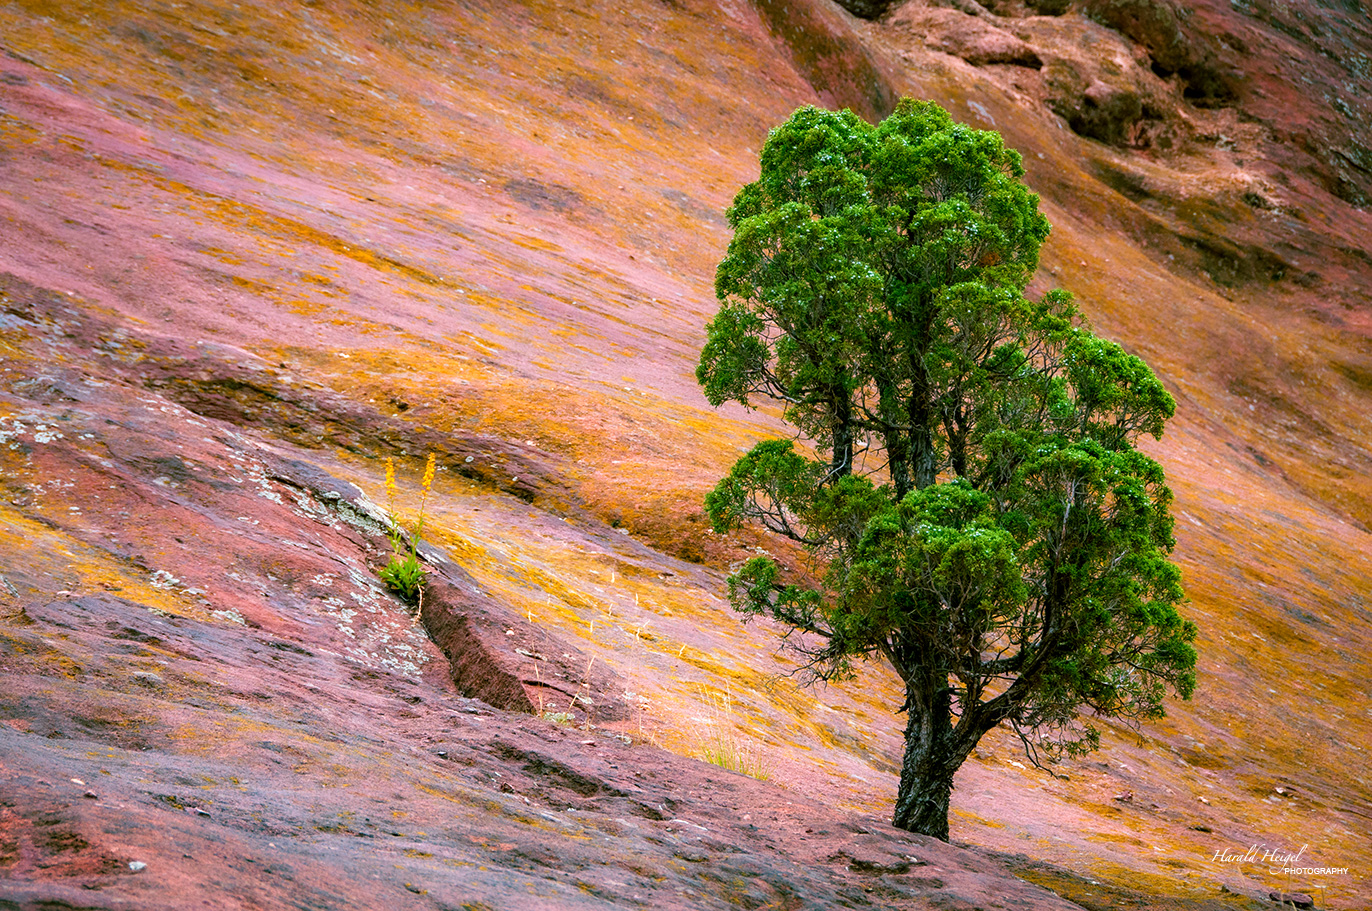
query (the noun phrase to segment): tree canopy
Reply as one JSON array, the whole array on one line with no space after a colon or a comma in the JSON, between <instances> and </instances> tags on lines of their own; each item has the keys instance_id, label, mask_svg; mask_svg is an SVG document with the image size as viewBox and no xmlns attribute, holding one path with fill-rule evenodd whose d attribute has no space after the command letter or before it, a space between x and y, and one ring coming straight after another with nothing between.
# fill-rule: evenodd
<instances>
[{"instance_id":1,"label":"tree canopy","mask_svg":"<svg viewBox=\"0 0 1372 911\"><path fill-rule=\"evenodd\" d=\"M716 531L752 521L798 543L814 558L810 573L789 572L764 555L739 566L729 579L730 602L745 615L771 616L804 633L793 641L819 679L845 676L860 658L885 658L904 682L905 747L894 825L945 839L953 775L985 733L1003 722L1013 727L1036 762L1098 745L1091 716L1138 720L1159 717L1169 689L1189 698L1194 686L1194 626L1176 610L1183 599L1179 570L1167 558L1173 546L1170 492L1158 463L1134 447L1141 435L1160 436L1176 405L1144 361L1090 332L1068 294L1057 289L1034 301L1024 295L1050 227L1025 184L1022 159L995 134L958 124L938 105L907 100L875 127L852 114L806 107L772 131L762 151L760 178L741 189L727 215L735 234L715 278L721 308L709 324L697 376L710 403L777 401L802 440L767 440L745 454L705 500Z\"/></svg>"}]
</instances>

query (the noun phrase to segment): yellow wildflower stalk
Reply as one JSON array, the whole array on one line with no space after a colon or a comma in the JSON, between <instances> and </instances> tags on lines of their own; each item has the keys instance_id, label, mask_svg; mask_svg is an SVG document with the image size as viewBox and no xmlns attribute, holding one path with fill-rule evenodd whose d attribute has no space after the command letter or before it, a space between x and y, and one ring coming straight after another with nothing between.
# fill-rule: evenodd
<instances>
[{"instance_id":1,"label":"yellow wildflower stalk","mask_svg":"<svg viewBox=\"0 0 1372 911\"><path fill-rule=\"evenodd\" d=\"M431 491L436 469L436 455L429 453L421 485L421 497L413 531L409 538L408 553L405 553L404 526L395 510L397 488L393 459L388 457L386 463L387 515L391 525L388 531L392 543L393 554L389 563L381 572L381 577L388 587L402 596L405 600L413 602L421 598L425 575L418 558L418 548L421 540L427 499Z\"/></svg>"},{"instance_id":2,"label":"yellow wildflower stalk","mask_svg":"<svg viewBox=\"0 0 1372 911\"><path fill-rule=\"evenodd\" d=\"M429 453L425 471L422 481L422 489L425 495L429 492L434 478L436 463L436 457L434 453Z\"/></svg>"},{"instance_id":3,"label":"yellow wildflower stalk","mask_svg":"<svg viewBox=\"0 0 1372 911\"><path fill-rule=\"evenodd\" d=\"M421 485L421 500L416 522L411 551L412 555L416 555L418 546L422 531L426 501L430 492L435 472L436 462L435 454L430 453L427 462Z\"/></svg>"}]
</instances>

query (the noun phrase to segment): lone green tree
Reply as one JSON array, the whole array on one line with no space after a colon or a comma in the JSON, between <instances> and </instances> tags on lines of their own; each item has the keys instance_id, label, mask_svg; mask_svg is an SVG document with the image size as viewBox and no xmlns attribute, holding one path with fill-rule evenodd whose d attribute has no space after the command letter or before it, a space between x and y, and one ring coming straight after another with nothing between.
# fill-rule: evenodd
<instances>
[{"instance_id":1,"label":"lone green tree","mask_svg":"<svg viewBox=\"0 0 1372 911\"><path fill-rule=\"evenodd\" d=\"M1034 301L1024 297L1050 226L1024 184L1021 158L998 135L957 124L937 105L907 100L875 127L852 115L804 107L771 133L761 154L761 176L741 189L727 215L735 233L715 279L721 308L709 324L697 376L710 403L775 401L809 447L768 439L743 456L705 500L717 532L751 521L802 545L810 566L784 568L765 555L744 562L729 578L729 597L737 611L781 620L815 679L842 678L863 658L886 659L904 682L905 744L893 825L946 840L953 775L986 732L1003 723L1013 726L1034 762L1091 750L1100 740L1091 718L1159 718L1169 689L1189 698L1194 686L1194 626L1177 613L1183 594L1172 550L1171 496L1159 464L1133 446L1143 433L1159 438L1175 403L1145 363L1088 331L1067 292L1053 291Z\"/></svg>"}]
</instances>

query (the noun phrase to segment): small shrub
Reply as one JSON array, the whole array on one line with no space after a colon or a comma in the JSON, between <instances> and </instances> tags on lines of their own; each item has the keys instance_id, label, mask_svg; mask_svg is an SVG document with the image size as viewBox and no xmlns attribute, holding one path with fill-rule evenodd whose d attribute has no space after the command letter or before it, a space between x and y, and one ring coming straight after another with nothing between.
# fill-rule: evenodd
<instances>
[{"instance_id":1,"label":"small shrub","mask_svg":"<svg viewBox=\"0 0 1372 911\"><path fill-rule=\"evenodd\" d=\"M435 471L435 455L430 453L421 484L421 497L412 532L407 534L395 508L396 484L393 460L388 457L386 465L387 516L390 521L388 532L392 547L390 562L379 572L379 577L391 591L408 603L415 604L419 602L427 576L419 561L418 550L422 535L426 502L430 492Z\"/></svg>"}]
</instances>

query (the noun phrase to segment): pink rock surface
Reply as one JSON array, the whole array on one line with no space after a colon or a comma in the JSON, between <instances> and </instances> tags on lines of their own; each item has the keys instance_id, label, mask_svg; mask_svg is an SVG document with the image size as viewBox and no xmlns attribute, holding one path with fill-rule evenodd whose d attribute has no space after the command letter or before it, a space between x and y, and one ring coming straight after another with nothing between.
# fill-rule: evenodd
<instances>
[{"instance_id":1,"label":"pink rock surface","mask_svg":"<svg viewBox=\"0 0 1372 911\"><path fill-rule=\"evenodd\" d=\"M153 360L158 341L65 314L69 302L10 279L3 288L11 328L48 343L49 358L10 432L32 459L34 478L81 476L78 493L89 506L35 524L42 530L57 526L92 553L63 551L80 582L53 577L50 566L5 564L8 608L0 667L5 683L0 760L0 903L17 908L535 907L786 905L792 907L886 906L967 908L1074 907L978 854L902 833L870 817L837 811L814 794L784 789L670 753L602 726L623 716L612 671L584 668L575 646L538 632L440 553L429 551L423 627L377 581L372 570L388 552L377 510L354 485L322 470L323 455L189 410L146 389L225 388L225 375L254 362L222 363L223 350L178 362L164 353L150 376L115 357L82 362L71 355L110 347L113 336ZM527 714L546 699L572 709L581 726L559 725ZM119 564L102 591L86 593L98 560ZM548 652L537 679L526 672L534 648ZM386 423L376 416L360 438L373 441ZM229 407L202 397L201 413Z\"/></svg>"}]
</instances>

